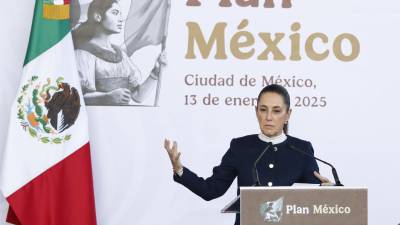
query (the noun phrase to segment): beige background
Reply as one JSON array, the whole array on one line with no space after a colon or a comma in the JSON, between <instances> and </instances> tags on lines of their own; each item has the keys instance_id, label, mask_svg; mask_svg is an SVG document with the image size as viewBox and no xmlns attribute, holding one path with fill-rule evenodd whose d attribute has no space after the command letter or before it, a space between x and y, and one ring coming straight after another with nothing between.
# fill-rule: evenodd
<instances>
[{"instance_id":1,"label":"beige background","mask_svg":"<svg viewBox=\"0 0 400 225\"><path fill-rule=\"evenodd\" d=\"M399 72L400 33L398 27L400 23L400 2L395 0L382 1L368 0L301 1L293 0L293 7L289 9L273 8L242 8L235 5L230 8L219 8L216 1L204 1L201 7L187 7L184 1L173 2L167 51L169 64L164 76L159 108L89 107L90 136L93 153L93 164L98 225L163 225L209 224L216 225L233 224L234 216L219 213L225 204L235 197L236 183L222 198L209 202L204 201L173 181L170 163L161 145L165 137L178 140L183 163L202 176L210 175L212 167L218 164L229 145L231 138L259 132L253 107L209 106L184 106L184 96L192 94L205 97L209 92L222 98L227 96L252 97L257 95L262 85L251 87L196 87L184 85L184 75L191 73L210 76L216 73L224 76L249 74L259 79L262 75L307 78L312 79L317 85L317 89L289 88L294 104L296 96L325 96L328 101L327 107L294 107L290 123L290 132L293 136L312 141L316 155L334 164L343 183L348 186L366 186L369 190L369 225L400 224L399 185L398 172L400 168L399 160L398 133L400 109L398 102L400 77ZM301 62L280 61L237 60L229 52L227 60L204 59L190 60L185 59L188 38L186 22L196 21L208 36L216 22L228 22L226 33L230 37L238 31L237 26L245 17L250 22L246 29L256 36L260 32L283 32L291 35L290 25L297 20L301 23L301 40L315 32L325 33L331 39L344 32L355 34L361 43L360 57L349 63L344 63L330 56L326 60L318 62L305 58ZM8 1L0 15L2 29L0 37L0 108L2 112L0 119L0 151L3 150L7 133L9 110L17 90L30 29L33 6L32 0ZM322 174L331 178L330 168L320 165ZM4 218L7 205L2 200L0 219ZM148 54L144 52L134 62L147 61ZM290 47L285 39L280 47L285 51ZM263 49L262 43L258 42L256 49ZM325 46L316 43L315 49L320 49Z\"/></svg>"}]
</instances>

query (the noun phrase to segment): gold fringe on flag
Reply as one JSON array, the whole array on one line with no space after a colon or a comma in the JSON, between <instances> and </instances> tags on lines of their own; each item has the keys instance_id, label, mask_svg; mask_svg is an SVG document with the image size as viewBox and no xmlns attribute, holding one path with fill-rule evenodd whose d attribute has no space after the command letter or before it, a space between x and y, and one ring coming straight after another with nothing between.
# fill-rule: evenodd
<instances>
[{"instance_id":1,"label":"gold fringe on flag","mask_svg":"<svg viewBox=\"0 0 400 225\"><path fill-rule=\"evenodd\" d=\"M70 17L70 4L62 5L44 4L43 7L43 16L45 19L62 20L69 19Z\"/></svg>"}]
</instances>

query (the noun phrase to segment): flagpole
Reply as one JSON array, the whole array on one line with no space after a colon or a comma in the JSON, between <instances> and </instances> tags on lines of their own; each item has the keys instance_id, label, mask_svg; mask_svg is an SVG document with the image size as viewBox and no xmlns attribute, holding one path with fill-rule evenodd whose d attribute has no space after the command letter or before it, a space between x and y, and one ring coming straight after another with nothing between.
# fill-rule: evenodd
<instances>
[{"instance_id":1,"label":"flagpole","mask_svg":"<svg viewBox=\"0 0 400 225\"><path fill-rule=\"evenodd\" d=\"M163 53L165 51L166 47L166 43L168 32L168 28L169 20L171 5L171 0L167 0L168 2L167 1L168 6L166 16L166 21L164 30L164 34L162 39L161 48L161 53ZM160 66L160 67L158 79L157 85L155 98L154 102L154 106L158 106L160 90L161 88L161 82L162 74L164 69L165 68Z\"/></svg>"}]
</instances>

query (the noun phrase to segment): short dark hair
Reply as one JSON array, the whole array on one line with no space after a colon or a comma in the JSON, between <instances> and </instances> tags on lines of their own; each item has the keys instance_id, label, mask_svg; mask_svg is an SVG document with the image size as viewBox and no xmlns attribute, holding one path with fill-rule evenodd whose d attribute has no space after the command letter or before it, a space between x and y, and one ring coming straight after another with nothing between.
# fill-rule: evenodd
<instances>
[{"instance_id":1,"label":"short dark hair","mask_svg":"<svg viewBox=\"0 0 400 225\"><path fill-rule=\"evenodd\" d=\"M275 93L279 95L283 98L284 102L284 103L287 107L287 111L291 110L290 109L290 96L288 92L283 86L276 84L272 84L265 86L260 92L257 99L257 108L259 103L259 102L263 94L270 92ZM284 133L287 134L288 134L288 123L285 123L283 129Z\"/></svg>"}]
</instances>

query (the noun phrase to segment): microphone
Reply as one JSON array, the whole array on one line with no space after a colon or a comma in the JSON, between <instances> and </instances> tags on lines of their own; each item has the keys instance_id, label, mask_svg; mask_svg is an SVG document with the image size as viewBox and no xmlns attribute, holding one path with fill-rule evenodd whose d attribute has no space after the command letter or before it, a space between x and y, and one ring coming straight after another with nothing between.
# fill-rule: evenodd
<instances>
[{"instance_id":1,"label":"microphone","mask_svg":"<svg viewBox=\"0 0 400 225\"><path fill-rule=\"evenodd\" d=\"M260 183L257 167L256 167L258 163L261 158L270 147L271 147L272 143L268 142L267 146L265 148L258 157L255 161L253 165L253 179L254 183L253 186L258 186L262 185Z\"/></svg>"},{"instance_id":2,"label":"microphone","mask_svg":"<svg viewBox=\"0 0 400 225\"><path fill-rule=\"evenodd\" d=\"M306 152L292 145L289 145L289 147L295 151L312 158L325 164L331 167L333 176L335 181L335 186L344 186L340 181L336 170L333 165L323 160L318 158L313 155Z\"/></svg>"}]
</instances>

